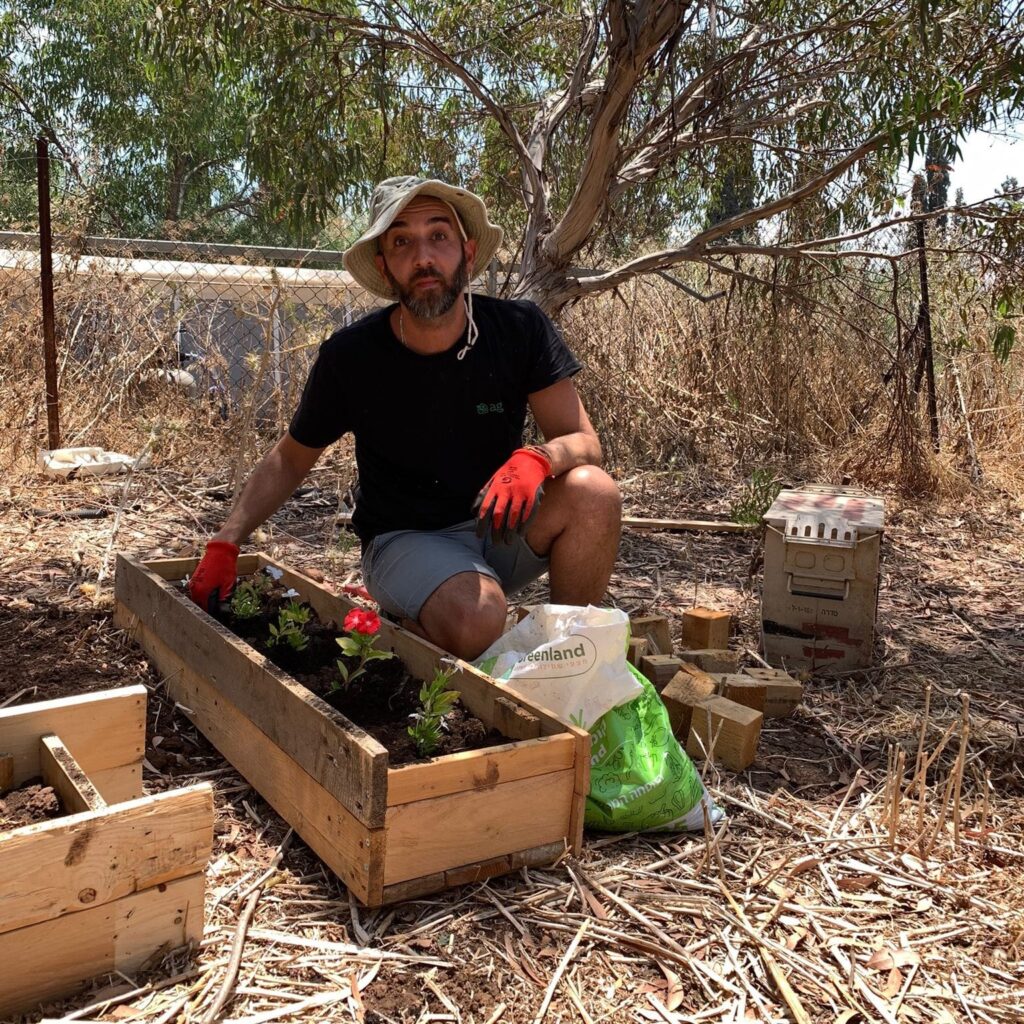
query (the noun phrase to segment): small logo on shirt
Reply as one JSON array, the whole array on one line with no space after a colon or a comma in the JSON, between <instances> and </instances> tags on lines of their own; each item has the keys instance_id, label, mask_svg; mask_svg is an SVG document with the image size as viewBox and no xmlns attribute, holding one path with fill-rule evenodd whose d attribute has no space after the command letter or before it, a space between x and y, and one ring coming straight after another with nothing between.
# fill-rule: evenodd
<instances>
[{"instance_id":1,"label":"small logo on shirt","mask_svg":"<svg viewBox=\"0 0 1024 1024\"><path fill-rule=\"evenodd\" d=\"M503 402L498 402L496 403L479 403L476 407L476 411L479 416L495 413L504 413Z\"/></svg>"}]
</instances>

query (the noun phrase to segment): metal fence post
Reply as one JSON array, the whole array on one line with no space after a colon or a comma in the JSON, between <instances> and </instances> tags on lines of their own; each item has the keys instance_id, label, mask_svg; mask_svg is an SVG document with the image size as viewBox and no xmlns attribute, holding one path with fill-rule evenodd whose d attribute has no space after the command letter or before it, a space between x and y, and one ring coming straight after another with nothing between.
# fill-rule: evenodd
<instances>
[{"instance_id":1,"label":"metal fence post","mask_svg":"<svg viewBox=\"0 0 1024 1024\"><path fill-rule=\"evenodd\" d=\"M45 377L48 433L48 445L51 450L61 447L60 434L54 303L53 294L52 248L48 146L46 139L40 136L37 140L37 177L39 221L40 267L40 282L42 295Z\"/></svg>"}]
</instances>

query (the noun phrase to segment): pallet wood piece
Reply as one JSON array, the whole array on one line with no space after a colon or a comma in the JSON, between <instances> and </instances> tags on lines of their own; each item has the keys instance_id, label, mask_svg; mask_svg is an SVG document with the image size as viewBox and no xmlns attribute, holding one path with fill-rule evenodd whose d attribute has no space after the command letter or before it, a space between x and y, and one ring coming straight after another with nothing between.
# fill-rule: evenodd
<instances>
[{"instance_id":1,"label":"pallet wood piece","mask_svg":"<svg viewBox=\"0 0 1024 1024\"><path fill-rule=\"evenodd\" d=\"M657 691L661 692L667 684L681 669L683 664L682 660L671 655L661 654L642 656L639 667L641 672L654 686Z\"/></svg>"},{"instance_id":2,"label":"pallet wood piece","mask_svg":"<svg viewBox=\"0 0 1024 1024\"><path fill-rule=\"evenodd\" d=\"M684 744L689 734L693 706L700 701L715 694L716 683L709 675L684 663L682 667L662 691L661 698L667 709L673 733Z\"/></svg>"},{"instance_id":3,"label":"pallet wood piece","mask_svg":"<svg viewBox=\"0 0 1024 1024\"><path fill-rule=\"evenodd\" d=\"M743 533L758 529L759 525L752 525L737 523L729 521L715 521L676 519L663 519L626 516L622 518L622 526L633 529L681 532L708 532Z\"/></svg>"},{"instance_id":4,"label":"pallet wood piece","mask_svg":"<svg viewBox=\"0 0 1024 1024\"><path fill-rule=\"evenodd\" d=\"M325 702L275 666L150 569L118 555L115 590L116 602L132 611L144 626L150 627L159 622L162 635L174 635L178 650L188 664L201 664L219 692L308 773L319 780L351 814L368 826L379 827L384 817L383 791L387 767L387 753L384 747ZM195 628L197 616L206 628Z\"/></svg>"},{"instance_id":5,"label":"pallet wood piece","mask_svg":"<svg viewBox=\"0 0 1024 1024\"><path fill-rule=\"evenodd\" d=\"M378 648L395 652L413 676L430 679L439 668L452 671L448 685L461 693L463 703L489 727L497 727L515 742L488 749L436 758L428 763L390 769L383 751L384 775L365 786L371 806L385 808L378 825L359 817L323 777L321 751L304 751L302 763L274 737L296 735L292 726L252 721L250 702L235 703L237 693L221 676L214 677L202 655L222 641L215 622L183 597L175 582L194 569L198 560L176 560L172 573L161 563L139 563L119 555L118 588L123 567L132 585L117 590L116 623L132 631L166 679L168 689L186 714L342 879L361 902L373 906L459 883L460 878L512 870L519 852L544 850L548 864L567 848L581 850L585 800L589 787L590 736L433 645L384 620L378 635ZM249 571L273 566L325 622L340 623L356 603L259 553ZM180 629L169 633L168 619L153 614L153 608L164 609L169 599L185 610L184 630L195 634L190 643L183 642ZM272 672L261 677L268 691L282 684ZM263 660L243 642L244 653L262 666ZM287 676L284 683L306 695L306 689ZM144 594L142 615L131 604ZM311 741L307 730L305 745L318 747L316 730ZM274 693L263 691L259 699L274 702ZM357 728L327 706L351 731ZM354 760L344 771L359 771Z\"/></svg>"},{"instance_id":6,"label":"pallet wood piece","mask_svg":"<svg viewBox=\"0 0 1024 1024\"><path fill-rule=\"evenodd\" d=\"M87 910L182 877L203 872L211 852L213 835L213 791L208 782L145 797L98 810L38 823L7 832L0 841L0 928L4 931L23 928Z\"/></svg>"},{"instance_id":7,"label":"pallet wood piece","mask_svg":"<svg viewBox=\"0 0 1024 1024\"><path fill-rule=\"evenodd\" d=\"M644 530L675 532L704 532L745 533L760 529L760 524L745 524L728 521L637 517L623 516L620 524L625 528ZM338 524L351 526L352 513L341 513L338 517Z\"/></svg>"},{"instance_id":8,"label":"pallet wood piece","mask_svg":"<svg viewBox=\"0 0 1024 1024\"><path fill-rule=\"evenodd\" d=\"M42 1002L70 994L96 975L117 971L132 975L159 951L197 943L202 939L205 878L201 872L61 918L0 934L0 1016L7 1017L32 1009Z\"/></svg>"},{"instance_id":9,"label":"pallet wood piece","mask_svg":"<svg viewBox=\"0 0 1024 1024\"><path fill-rule=\"evenodd\" d=\"M0 753L0 795L7 791L12 785L14 773L14 758L12 754L6 753Z\"/></svg>"},{"instance_id":10,"label":"pallet wood piece","mask_svg":"<svg viewBox=\"0 0 1024 1024\"><path fill-rule=\"evenodd\" d=\"M766 696L764 712L766 718L788 718L803 701L803 684L782 670L759 667L744 668L743 673L766 684Z\"/></svg>"},{"instance_id":11,"label":"pallet wood piece","mask_svg":"<svg viewBox=\"0 0 1024 1024\"><path fill-rule=\"evenodd\" d=\"M555 842L503 856L399 883L384 887L385 903L392 903L416 898L458 885L480 882L497 875L506 874L524 867L538 867L550 865L556 861L567 851L563 842Z\"/></svg>"},{"instance_id":12,"label":"pallet wood piece","mask_svg":"<svg viewBox=\"0 0 1024 1024\"><path fill-rule=\"evenodd\" d=\"M734 771L743 771L754 762L763 718L762 713L719 696L712 696L694 705L686 748L688 754L695 758L705 758L714 741L713 760Z\"/></svg>"},{"instance_id":13,"label":"pallet wood piece","mask_svg":"<svg viewBox=\"0 0 1024 1024\"><path fill-rule=\"evenodd\" d=\"M645 637L648 642L648 647L651 654L671 655L673 651L669 621L665 616L648 616L630 618L630 632L632 637Z\"/></svg>"},{"instance_id":14,"label":"pallet wood piece","mask_svg":"<svg viewBox=\"0 0 1024 1024\"><path fill-rule=\"evenodd\" d=\"M574 771L570 769L508 783L495 791L479 790L431 800L424 800L389 808L387 819L388 855L385 866L384 884L388 885L449 868L454 844L466 862L473 863L501 856L509 846L518 849L555 842L564 835L574 789ZM521 814L518 808L530 806L530 815Z\"/></svg>"},{"instance_id":15,"label":"pallet wood piece","mask_svg":"<svg viewBox=\"0 0 1024 1024\"><path fill-rule=\"evenodd\" d=\"M739 673L740 652L724 649L698 649L680 651L678 657L682 660L692 664L704 671L710 673Z\"/></svg>"},{"instance_id":16,"label":"pallet wood piece","mask_svg":"<svg viewBox=\"0 0 1024 1024\"><path fill-rule=\"evenodd\" d=\"M763 713L765 707L767 691L767 685L763 682L741 674L725 674L720 677L718 693L722 696L737 703Z\"/></svg>"},{"instance_id":17,"label":"pallet wood piece","mask_svg":"<svg viewBox=\"0 0 1024 1024\"><path fill-rule=\"evenodd\" d=\"M66 815L104 809L106 803L58 736L49 735L40 738L40 751L41 773L45 784L53 788Z\"/></svg>"},{"instance_id":18,"label":"pallet wood piece","mask_svg":"<svg viewBox=\"0 0 1024 1024\"><path fill-rule=\"evenodd\" d=\"M143 646L166 681L167 690L206 737L300 835L316 854L336 873L363 903L372 903L379 895L383 883L380 868L383 850L383 830L373 830L353 816L339 800L257 728L240 709L157 637L147 626L137 625L135 639Z\"/></svg>"},{"instance_id":19,"label":"pallet wood piece","mask_svg":"<svg viewBox=\"0 0 1024 1024\"><path fill-rule=\"evenodd\" d=\"M627 649L627 661L634 666L639 668L639 664L641 659L648 654L650 648L646 637L630 637Z\"/></svg>"},{"instance_id":20,"label":"pallet wood piece","mask_svg":"<svg viewBox=\"0 0 1024 1024\"><path fill-rule=\"evenodd\" d=\"M728 647L731 619L731 613L699 607L695 607L684 611L682 618L682 643L684 648L693 649L724 649Z\"/></svg>"},{"instance_id":21,"label":"pallet wood piece","mask_svg":"<svg viewBox=\"0 0 1024 1024\"><path fill-rule=\"evenodd\" d=\"M573 768L575 760L575 738L564 734L557 736L544 736L528 741L449 755L438 763L411 764L389 770L387 796L389 807L456 793L478 790L493 791L500 782L508 782Z\"/></svg>"},{"instance_id":22,"label":"pallet wood piece","mask_svg":"<svg viewBox=\"0 0 1024 1024\"><path fill-rule=\"evenodd\" d=\"M144 751L146 689L138 685L13 707L0 710L0 749L13 755L12 787L16 787L41 774L39 737L49 734L59 735L100 794L109 803L124 799L124 792L137 789L131 796L142 796L140 766Z\"/></svg>"}]
</instances>

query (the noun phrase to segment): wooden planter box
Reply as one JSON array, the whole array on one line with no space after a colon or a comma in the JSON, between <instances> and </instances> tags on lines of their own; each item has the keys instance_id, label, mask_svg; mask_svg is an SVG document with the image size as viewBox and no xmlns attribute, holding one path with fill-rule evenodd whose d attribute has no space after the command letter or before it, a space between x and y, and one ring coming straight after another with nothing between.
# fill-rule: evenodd
<instances>
[{"instance_id":1,"label":"wooden planter box","mask_svg":"<svg viewBox=\"0 0 1024 1024\"><path fill-rule=\"evenodd\" d=\"M166 679L166 687L183 711L365 905L378 906L530 866L552 863L567 847L578 851L582 842L584 804L589 785L589 734L528 703L462 661L450 682L473 715L514 741L500 746L439 757L426 762L391 769L385 747L192 603L174 582L193 572L198 560L180 559L141 563L121 554L117 560L115 622L131 631ZM325 622L341 623L354 604L260 553L240 557L238 572L245 576L272 564ZM395 652L413 676L429 680L446 652L384 621L377 646Z\"/></svg>"},{"instance_id":2,"label":"wooden planter box","mask_svg":"<svg viewBox=\"0 0 1024 1024\"><path fill-rule=\"evenodd\" d=\"M145 739L146 689L136 686L0 710L0 764L6 788L17 788L38 775L58 792L67 815L0 833L0 1018L31 1010L43 1001L67 996L93 977L117 970L128 974L168 951L202 938L205 869L213 842L213 796L209 783L147 797L142 795L141 770Z\"/></svg>"}]
</instances>

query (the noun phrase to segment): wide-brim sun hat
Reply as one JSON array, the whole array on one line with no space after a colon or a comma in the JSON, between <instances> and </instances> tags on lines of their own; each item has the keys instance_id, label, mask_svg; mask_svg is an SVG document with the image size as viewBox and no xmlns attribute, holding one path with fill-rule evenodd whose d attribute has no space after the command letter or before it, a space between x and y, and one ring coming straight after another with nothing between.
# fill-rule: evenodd
<instances>
[{"instance_id":1,"label":"wide-brim sun hat","mask_svg":"<svg viewBox=\"0 0 1024 1024\"><path fill-rule=\"evenodd\" d=\"M477 249L472 272L473 279L486 269L503 239L503 229L490 221L484 203L479 196L436 179L425 179L414 176L401 176L387 179L376 186L371 199L368 230L344 253L344 266L356 281L370 292L384 298L395 298L396 294L391 284L378 269L375 258L379 251L379 240L405 206L415 198L427 196L438 199L452 207L459 218L467 238L477 240Z\"/></svg>"}]
</instances>

